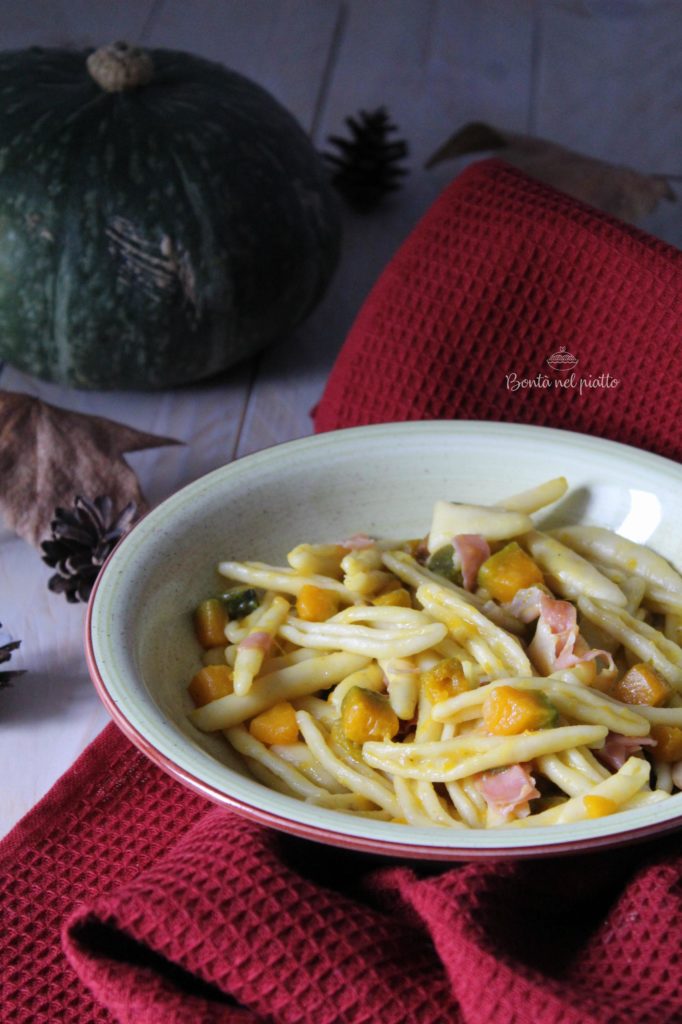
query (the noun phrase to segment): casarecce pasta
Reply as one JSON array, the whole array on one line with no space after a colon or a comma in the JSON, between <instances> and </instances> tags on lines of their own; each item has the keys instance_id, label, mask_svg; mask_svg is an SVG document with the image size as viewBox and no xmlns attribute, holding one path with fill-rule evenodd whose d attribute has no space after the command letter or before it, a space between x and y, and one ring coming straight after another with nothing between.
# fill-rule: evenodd
<instances>
[{"instance_id":1,"label":"casarecce pasta","mask_svg":"<svg viewBox=\"0 0 682 1024\"><path fill-rule=\"evenodd\" d=\"M540 827L595 818L671 798L682 782L682 576L657 553L600 527L570 526L546 532L532 517L565 495L568 482L558 478L488 506L437 501L428 534L421 540L390 541L359 534L338 543L301 543L289 553L285 567L254 561L222 561L217 568L232 589L201 604L194 615L203 664L190 683L191 721L199 730L222 733L257 780L288 795L325 808L413 826L455 829Z\"/></svg>"}]
</instances>

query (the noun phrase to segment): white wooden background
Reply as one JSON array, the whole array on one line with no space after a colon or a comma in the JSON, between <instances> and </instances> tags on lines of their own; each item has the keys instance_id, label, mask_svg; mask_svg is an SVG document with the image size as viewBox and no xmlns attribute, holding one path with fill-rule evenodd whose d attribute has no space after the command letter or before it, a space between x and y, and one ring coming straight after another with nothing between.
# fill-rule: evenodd
<instances>
[{"instance_id":1,"label":"white wooden background","mask_svg":"<svg viewBox=\"0 0 682 1024\"><path fill-rule=\"evenodd\" d=\"M130 456L150 501L155 503L196 477L238 456L312 432L309 411L320 395L334 357L368 289L403 237L462 165L443 165L433 172L423 171L424 160L451 132L469 120L487 120L502 127L544 135L590 154L682 179L682 0L1 0L0 49L39 44L85 47L122 38L142 44L185 49L232 66L263 84L298 117L320 147L352 112L386 104L409 142L411 174L403 192L378 213L368 217L347 215L343 262L326 300L295 336L286 338L260 357L207 384L161 393L84 394L39 382L6 367L0 375L0 387L35 394L55 404L83 412L95 411L147 431L182 439L186 446ZM46 591L48 572L35 551L0 526L0 622L24 645L13 661L29 673L0 694L0 836L44 793L108 721L88 679L82 648L83 610ZM682 204L664 204L643 226L682 247Z\"/></svg>"}]
</instances>

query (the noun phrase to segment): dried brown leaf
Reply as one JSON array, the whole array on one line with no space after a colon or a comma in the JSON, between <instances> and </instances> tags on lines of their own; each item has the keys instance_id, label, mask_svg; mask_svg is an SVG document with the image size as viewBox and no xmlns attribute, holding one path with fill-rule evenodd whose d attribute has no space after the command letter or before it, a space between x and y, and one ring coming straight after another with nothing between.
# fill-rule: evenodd
<instances>
[{"instance_id":1,"label":"dried brown leaf","mask_svg":"<svg viewBox=\"0 0 682 1024\"><path fill-rule=\"evenodd\" d=\"M175 440L145 433L105 418L80 414L50 405L26 394L0 391L0 510L9 528L36 546L49 535L49 525L57 506L71 506L77 494L93 497L109 494L118 513L132 499L141 513L147 507L136 476L123 458L123 453L181 443Z\"/></svg>"},{"instance_id":2,"label":"dried brown leaf","mask_svg":"<svg viewBox=\"0 0 682 1024\"><path fill-rule=\"evenodd\" d=\"M646 174L625 166L616 165L581 154L548 140L501 130L481 122L471 122L452 135L426 162L426 167L430 168L441 162L471 153L492 150L498 152L501 158L533 177L622 220L636 223L653 211L662 199L674 201L676 196L667 179L660 175Z\"/></svg>"}]
</instances>

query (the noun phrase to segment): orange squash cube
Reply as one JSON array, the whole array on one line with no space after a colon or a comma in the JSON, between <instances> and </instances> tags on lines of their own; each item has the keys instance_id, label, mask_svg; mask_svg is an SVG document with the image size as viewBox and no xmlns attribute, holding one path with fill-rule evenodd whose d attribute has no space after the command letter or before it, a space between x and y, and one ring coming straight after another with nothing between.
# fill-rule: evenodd
<instances>
[{"instance_id":1,"label":"orange squash cube","mask_svg":"<svg viewBox=\"0 0 682 1024\"><path fill-rule=\"evenodd\" d=\"M290 745L297 742L299 732L295 714L295 710L289 702L284 701L274 705L265 711L254 717L249 724L249 730L252 736L267 745Z\"/></svg>"},{"instance_id":2,"label":"orange squash cube","mask_svg":"<svg viewBox=\"0 0 682 1024\"><path fill-rule=\"evenodd\" d=\"M420 681L426 696L431 703L435 704L460 694L472 688L471 684L464 673L462 666L459 660L455 658L449 658L441 661L431 669L421 673Z\"/></svg>"},{"instance_id":3,"label":"orange squash cube","mask_svg":"<svg viewBox=\"0 0 682 1024\"><path fill-rule=\"evenodd\" d=\"M196 707L200 707L233 692L233 676L232 669L225 664L221 665L212 664L204 667L195 674L188 688L189 693Z\"/></svg>"},{"instance_id":4,"label":"orange squash cube","mask_svg":"<svg viewBox=\"0 0 682 1024\"><path fill-rule=\"evenodd\" d=\"M621 679L616 683L611 691L612 696L624 703L638 705L661 706L666 703L671 694L671 688L651 666L645 663L640 663L631 667Z\"/></svg>"},{"instance_id":5,"label":"orange squash cube","mask_svg":"<svg viewBox=\"0 0 682 1024\"><path fill-rule=\"evenodd\" d=\"M306 621L318 622L327 620L338 611L339 603L339 596L333 591L318 587L312 584L306 584L301 588L296 601L296 612L298 617Z\"/></svg>"},{"instance_id":6,"label":"orange squash cube","mask_svg":"<svg viewBox=\"0 0 682 1024\"><path fill-rule=\"evenodd\" d=\"M553 726L558 718L557 711L544 694L533 690L525 691L506 685L500 685L490 692L483 703L482 716L487 731L494 735L515 735L528 731L534 731Z\"/></svg>"},{"instance_id":7,"label":"orange squash cube","mask_svg":"<svg viewBox=\"0 0 682 1024\"><path fill-rule=\"evenodd\" d=\"M515 542L511 542L488 558L480 567L477 578L478 585L487 590L493 598L501 603L506 603L512 600L517 591L542 583L544 578L541 570L529 555Z\"/></svg>"},{"instance_id":8,"label":"orange squash cube","mask_svg":"<svg viewBox=\"0 0 682 1024\"><path fill-rule=\"evenodd\" d=\"M393 739L399 729L399 719L391 707L387 696L355 686L345 695L342 706L341 723L343 732L347 740L359 744L372 740L381 741Z\"/></svg>"},{"instance_id":9,"label":"orange squash cube","mask_svg":"<svg viewBox=\"0 0 682 1024\"><path fill-rule=\"evenodd\" d=\"M656 746L653 750L655 758L666 763L673 763L682 760L682 728L675 726L656 724L651 726L650 735L656 742Z\"/></svg>"},{"instance_id":10,"label":"orange squash cube","mask_svg":"<svg viewBox=\"0 0 682 1024\"><path fill-rule=\"evenodd\" d=\"M587 818L599 818L614 813L618 808L618 804L609 798L597 795L592 795L588 794L583 797L583 801L587 814Z\"/></svg>"},{"instance_id":11,"label":"orange squash cube","mask_svg":"<svg viewBox=\"0 0 682 1024\"><path fill-rule=\"evenodd\" d=\"M198 642L206 649L226 644L225 628L229 621L229 617L223 602L219 599L213 598L201 602L194 613L194 625Z\"/></svg>"}]
</instances>

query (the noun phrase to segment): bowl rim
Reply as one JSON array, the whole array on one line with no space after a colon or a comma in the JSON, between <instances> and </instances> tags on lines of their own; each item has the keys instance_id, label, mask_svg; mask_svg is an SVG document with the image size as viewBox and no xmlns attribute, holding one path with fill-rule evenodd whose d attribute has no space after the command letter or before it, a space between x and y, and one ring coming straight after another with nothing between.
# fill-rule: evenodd
<instances>
[{"instance_id":1,"label":"bowl rim","mask_svg":"<svg viewBox=\"0 0 682 1024\"><path fill-rule=\"evenodd\" d=\"M682 810L678 815L624 831L585 837L519 846L513 844L488 847L404 843L398 838L385 840L351 834L293 819L252 804L217 787L175 761L148 738L128 717L109 689L98 664L93 641L93 621L97 596L113 560L137 528L179 495L183 495L194 488L205 487L213 476L222 475L227 468L246 462L256 463L276 450L284 455L287 448L314 446L328 438L343 435L379 436L381 432L459 431L480 430L483 434L503 428L524 437L533 435L601 452L611 450L650 467L680 472L680 465L673 460L621 443L576 432L528 424L512 424L501 421L454 420L421 420L395 422L345 428L276 444L230 461L178 489L139 519L107 557L95 582L88 602L84 623L84 642L86 662L93 685L114 722L132 743L158 767L187 788L220 806L261 825L320 843L383 856L446 862L515 860L552 857L578 853L589 853L636 843L682 828Z\"/></svg>"}]
</instances>

